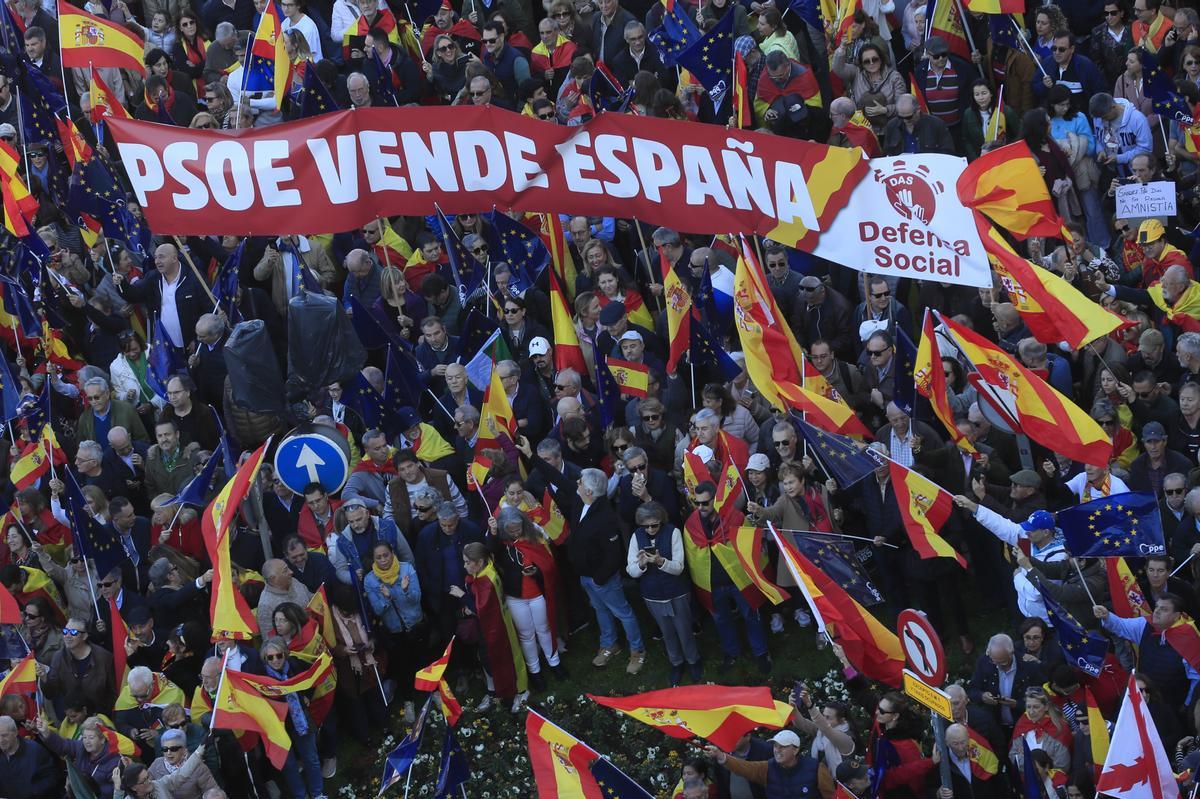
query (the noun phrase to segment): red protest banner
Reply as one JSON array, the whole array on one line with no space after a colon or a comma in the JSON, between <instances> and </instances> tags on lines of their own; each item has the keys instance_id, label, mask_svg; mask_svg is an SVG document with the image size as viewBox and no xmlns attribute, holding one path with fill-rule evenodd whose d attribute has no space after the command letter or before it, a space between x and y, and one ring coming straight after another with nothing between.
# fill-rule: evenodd
<instances>
[{"instance_id":1,"label":"red protest banner","mask_svg":"<svg viewBox=\"0 0 1200 799\"><path fill-rule=\"evenodd\" d=\"M608 113L579 128L559 126L491 107L369 108L333 113L274 127L226 132L188 129L116 118L108 121L139 203L156 233L185 235L314 233L350 230L382 216L431 214L435 202L448 212L489 211L494 208L636 218L677 229L762 234L782 242L811 248L869 167L861 151L713 126Z\"/></svg>"}]
</instances>

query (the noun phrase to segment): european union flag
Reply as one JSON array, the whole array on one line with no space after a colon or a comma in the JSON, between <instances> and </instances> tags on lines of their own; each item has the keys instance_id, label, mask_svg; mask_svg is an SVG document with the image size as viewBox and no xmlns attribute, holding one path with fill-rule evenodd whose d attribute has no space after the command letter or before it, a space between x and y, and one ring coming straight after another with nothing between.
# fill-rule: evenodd
<instances>
[{"instance_id":1,"label":"european union flag","mask_svg":"<svg viewBox=\"0 0 1200 799\"><path fill-rule=\"evenodd\" d=\"M792 0L788 7L802 19L808 25L819 30L824 30L825 26L820 11L820 5L818 0Z\"/></svg>"},{"instance_id":2,"label":"european union flag","mask_svg":"<svg viewBox=\"0 0 1200 799\"><path fill-rule=\"evenodd\" d=\"M329 90L320 79L314 65L310 64L304 71L303 79L299 93L299 118L303 119L330 112L340 110L339 106Z\"/></svg>"},{"instance_id":3,"label":"european union flag","mask_svg":"<svg viewBox=\"0 0 1200 799\"><path fill-rule=\"evenodd\" d=\"M228 256L218 270L213 283L213 292L218 304L225 303L231 304L235 301L238 284L238 275L245 250L247 239L243 239L241 243Z\"/></svg>"},{"instance_id":4,"label":"european union flag","mask_svg":"<svg viewBox=\"0 0 1200 799\"><path fill-rule=\"evenodd\" d=\"M384 414L384 402L382 397L360 372L355 376L354 380L344 387L343 400L344 404L359 414L367 428L379 428Z\"/></svg>"},{"instance_id":5,"label":"european union flag","mask_svg":"<svg viewBox=\"0 0 1200 799\"><path fill-rule=\"evenodd\" d=\"M30 298L22 285L16 280L0 273L0 289L3 293L2 301L5 312L19 320L21 331L27 337L39 337L41 333L41 325ZM40 236L32 236L40 241ZM38 271L42 269L39 264Z\"/></svg>"},{"instance_id":6,"label":"european union flag","mask_svg":"<svg viewBox=\"0 0 1200 799\"><path fill-rule=\"evenodd\" d=\"M660 27L650 33L648 38L658 49L664 65L669 67L675 65L678 54L688 46L701 38L701 34L695 23L687 14L687 7L683 2L675 0L663 0L664 12Z\"/></svg>"},{"instance_id":7,"label":"european union flag","mask_svg":"<svg viewBox=\"0 0 1200 799\"><path fill-rule=\"evenodd\" d=\"M599 410L602 427L606 428L623 416L620 412L621 399L619 386L602 358L597 356L595 366Z\"/></svg>"},{"instance_id":8,"label":"european union flag","mask_svg":"<svg viewBox=\"0 0 1200 799\"><path fill-rule=\"evenodd\" d=\"M80 555L94 561L97 575L105 575L128 557L111 527L101 524L88 513L86 504L73 470L66 468L59 471L65 486L64 495L65 499L64 508L70 522Z\"/></svg>"},{"instance_id":9,"label":"european union flag","mask_svg":"<svg viewBox=\"0 0 1200 799\"><path fill-rule=\"evenodd\" d=\"M852 542L844 540L831 540L816 532L809 534L792 534L797 549L817 567L825 573L857 601L864 606L871 606L883 602L883 596L870 580L862 568L854 549Z\"/></svg>"},{"instance_id":10,"label":"european union flag","mask_svg":"<svg viewBox=\"0 0 1200 799\"><path fill-rule=\"evenodd\" d=\"M476 263L470 256L455 232L450 222L441 210L435 206L437 218L448 260L448 264L451 275L451 282L457 287L461 304L465 307L469 288L473 291L476 284L475 273L477 272ZM464 273L470 282L469 286L464 281Z\"/></svg>"},{"instance_id":11,"label":"european union flag","mask_svg":"<svg viewBox=\"0 0 1200 799\"><path fill-rule=\"evenodd\" d=\"M375 48L370 47L370 63L372 67L373 88L380 101L380 105L395 107L399 106L392 82L392 72L390 68L384 65L381 58Z\"/></svg>"},{"instance_id":12,"label":"european union flag","mask_svg":"<svg viewBox=\"0 0 1200 799\"><path fill-rule=\"evenodd\" d=\"M1 423L5 423L18 416L18 409L21 399L18 385L14 378L6 357L0 353L0 414L2 418Z\"/></svg>"},{"instance_id":13,"label":"european union flag","mask_svg":"<svg viewBox=\"0 0 1200 799\"><path fill-rule=\"evenodd\" d=\"M105 236L111 240L123 243L132 251L143 256L149 256L150 233L128 209L125 194L108 168L99 158L93 158L85 164L77 166L70 179L67 197L67 210L82 224L78 217L84 214L91 216L100 222Z\"/></svg>"},{"instance_id":14,"label":"european union flag","mask_svg":"<svg viewBox=\"0 0 1200 799\"><path fill-rule=\"evenodd\" d=\"M302 289L307 292L321 294L323 291L317 279L310 269L305 265L301 254L296 247L289 243L280 243L280 255L292 255L289 279L290 285L290 294L294 296Z\"/></svg>"},{"instance_id":15,"label":"european union flag","mask_svg":"<svg viewBox=\"0 0 1200 799\"><path fill-rule=\"evenodd\" d=\"M1022 47L1016 23L1012 14L987 14L991 38L994 43L1018 50Z\"/></svg>"},{"instance_id":16,"label":"european union flag","mask_svg":"<svg viewBox=\"0 0 1200 799\"><path fill-rule=\"evenodd\" d=\"M42 282L44 268L49 262L52 255L47 245L35 232L18 240L16 251L17 281L24 281L20 287L38 285ZM33 337L41 334L40 320L35 315L27 322L22 316L22 325L30 324L34 326L24 328L28 336Z\"/></svg>"},{"instance_id":17,"label":"european union flag","mask_svg":"<svg viewBox=\"0 0 1200 799\"><path fill-rule=\"evenodd\" d=\"M793 414L792 418L797 423L802 434L815 453L844 491L872 473L879 465L867 448L860 449L851 438L827 432L811 425L805 421L797 414Z\"/></svg>"},{"instance_id":18,"label":"european union flag","mask_svg":"<svg viewBox=\"0 0 1200 799\"><path fill-rule=\"evenodd\" d=\"M715 109L721 106L724 97L732 83L733 53L733 14L727 13L698 41L682 49L676 56L678 66L688 69L707 90Z\"/></svg>"},{"instance_id":19,"label":"european union flag","mask_svg":"<svg viewBox=\"0 0 1200 799\"><path fill-rule=\"evenodd\" d=\"M496 253L512 267L514 273L513 288L514 292L520 295L527 289L531 287L543 270L550 262L550 254L545 244L539 236L525 225L502 212L495 210L488 216L492 226L490 232L496 241L489 241L489 249Z\"/></svg>"},{"instance_id":20,"label":"european union flag","mask_svg":"<svg viewBox=\"0 0 1200 799\"><path fill-rule=\"evenodd\" d=\"M1164 535L1155 495L1151 493L1138 493L1130 492L1102 498L1071 507L1057 514L1057 521L1063 532L1066 549L1075 557L1142 557L1166 553Z\"/></svg>"},{"instance_id":21,"label":"european union flag","mask_svg":"<svg viewBox=\"0 0 1200 799\"><path fill-rule=\"evenodd\" d=\"M204 507L208 504L208 498L217 469L225 461L220 446L217 451L212 453L199 474L195 475L189 482L168 504L172 505L181 504Z\"/></svg>"},{"instance_id":22,"label":"european union flag","mask_svg":"<svg viewBox=\"0 0 1200 799\"><path fill-rule=\"evenodd\" d=\"M173 345L162 326L161 319L155 319L150 332L150 337L146 378L151 389L162 399L166 400L166 385L172 375L185 370L175 354Z\"/></svg>"},{"instance_id":23,"label":"european union flag","mask_svg":"<svg viewBox=\"0 0 1200 799\"><path fill-rule=\"evenodd\" d=\"M901 758L893 743L881 734L875 740L872 763L869 769L870 791L870 796L877 797L881 795L882 785L888 769L901 764Z\"/></svg>"},{"instance_id":24,"label":"european union flag","mask_svg":"<svg viewBox=\"0 0 1200 799\"><path fill-rule=\"evenodd\" d=\"M1099 632L1086 630L1069 612L1049 595L1039 580L1035 582L1042 596L1049 620L1056 631L1060 645L1069 664L1094 677L1100 675L1109 646L1107 638Z\"/></svg>"},{"instance_id":25,"label":"european union flag","mask_svg":"<svg viewBox=\"0 0 1200 799\"><path fill-rule=\"evenodd\" d=\"M915 416L917 394L915 386L914 376L917 348L909 336L898 324L895 329L895 340L894 393L893 400L899 408L911 417Z\"/></svg>"},{"instance_id":26,"label":"european union flag","mask_svg":"<svg viewBox=\"0 0 1200 799\"><path fill-rule=\"evenodd\" d=\"M693 302L699 308L703 322L711 328L717 330L724 329L718 314L710 269L710 260L706 255L705 262L705 267L694 292Z\"/></svg>"},{"instance_id":27,"label":"european union flag","mask_svg":"<svg viewBox=\"0 0 1200 799\"><path fill-rule=\"evenodd\" d=\"M417 408L426 386L425 376L419 364L407 350L389 347L385 372L385 387L383 397L384 416L382 424L389 437L403 432L397 425L396 421L400 409L406 407Z\"/></svg>"},{"instance_id":28,"label":"european union flag","mask_svg":"<svg viewBox=\"0 0 1200 799\"><path fill-rule=\"evenodd\" d=\"M701 319L698 311L693 305L689 330L690 339L689 357L696 366L711 366L716 368L722 373L725 381L732 380L741 372L741 367L732 360L710 328Z\"/></svg>"},{"instance_id":29,"label":"european union flag","mask_svg":"<svg viewBox=\"0 0 1200 799\"><path fill-rule=\"evenodd\" d=\"M380 795L404 776L412 766L419 749L430 707L434 694L430 693L424 705L418 715L412 729L385 758L384 769L379 790Z\"/></svg>"},{"instance_id":30,"label":"european union flag","mask_svg":"<svg viewBox=\"0 0 1200 799\"><path fill-rule=\"evenodd\" d=\"M1191 126L1194 121L1191 105L1184 96L1175 91L1175 85L1171 77L1163 70L1155 56L1143 48L1138 49L1143 65L1143 82L1145 95L1151 99L1153 109L1157 114L1179 122L1185 126Z\"/></svg>"},{"instance_id":31,"label":"european union flag","mask_svg":"<svg viewBox=\"0 0 1200 799\"><path fill-rule=\"evenodd\" d=\"M462 331L459 338L460 355L464 357L471 355L473 361L475 356L494 343L494 338L500 331L499 323L490 317L483 314L473 307L468 311L462 326ZM512 358L506 345L500 344L504 348L489 354L489 358L493 357L498 361ZM486 388L487 380L481 385L476 386L482 390Z\"/></svg>"},{"instance_id":32,"label":"european union flag","mask_svg":"<svg viewBox=\"0 0 1200 799\"><path fill-rule=\"evenodd\" d=\"M453 796L472 776L467 760L456 739L454 728L447 723L434 799L442 799Z\"/></svg>"},{"instance_id":33,"label":"european union flag","mask_svg":"<svg viewBox=\"0 0 1200 799\"><path fill-rule=\"evenodd\" d=\"M589 769L605 799L651 799L652 795L617 767L605 757L601 756L589 765Z\"/></svg>"},{"instance_id":34,"label":"european union flag","mask_svg":"<svg viewBox=\"0 0 1200 799\"><path fill-rule=\"evenodd\" d=\"M1043 785L1032 757L1032 752L1027 738L1023 734L1021 738L1023 755L1022 760L1022 799L1041 799L1044 795Z\"/></svg>"}]
</instances>

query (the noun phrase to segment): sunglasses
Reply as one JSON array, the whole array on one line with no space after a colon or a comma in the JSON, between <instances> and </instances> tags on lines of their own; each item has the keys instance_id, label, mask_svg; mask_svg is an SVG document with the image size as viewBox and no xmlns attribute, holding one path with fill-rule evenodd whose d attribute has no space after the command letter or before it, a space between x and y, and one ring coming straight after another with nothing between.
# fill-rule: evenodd
<instances>
[{"instance_id":1,"label":"sunglasses","mask_svg":"<svg viewBox=\"0 0 1200 799\"><path fill-rule=\"evenodd\" d=\"M892 296L890 291L885 291L878 293L872 293L870 296L873 298L883 298Z\"/></svg>"},{"instance_id":2,"label":"sunglasses","mask_svg":"<svg viewBox=\"0 0 1200 799\"><path fill-rule=\"evenodd\" d=\"M647 464L642 464L637 466L629 466L628 469L633 472L643 472L647 470Z\"/></svg>"},{"instance_id":3,"label":"sunglasses","mask_svg":"<svg viewBox=\"0 0 1200 799\"><path fill-rule=\"evenodd\" d=\"M877 57L872 57L870 58L863 58L861 62L863 65L879 63L881 59Z\"/></svg>"},{"instance_id":4,"label":"sunglasses","mask_svg":"<svg viewBox=\"0 0 1200 799\"><path fill-rule=\"evenodd\" d=\"M651 522L652 523L647 523L642 526L648 530L654 529L658 529L662 526L661 523Z\"/></svg>"},{"instance_id":5,"label":"sunglasses","mask_svg":"<svg viewBox=\"0 0 1200 799\"><path fill-rule=\"evenodd\" d=\"M41 616L37 614L31 614L26 610L22 612L23 617L27 619L34 620L41 618Z\"/></svg>"},{"instance_id":6,"label":"sunglasses","mask_svg":"<svg viewBox=\"0 0 1200 799\"><path fill-rule=\"evenodd\" d=\"M112 586L116 584L116 581L102 581L97 583L98 587L107 588Z\"/></svg>"},{"instance_id":7,"label":"sunglasses","mask_svg":"<svg viewBox=\"0 0 1200 799\"><path fill-rule=\"evenodd\" d=\"M553 14L552 16L557 19L566 19L571 17L571 13L568 11L561 11Z\"/></svg>"},{"instance_id":8,"label":"sunglasses","mask_svg":"<svg viewBox=\"0 0 1200 799\"><path fill-rule=\"evenodd\" d=\"M553 388L557 391L564 391L568 389L569 387L565 385L557 384L555 384Z\"/></svg>"},{"instance_id":9,"label":"sunglasses","mask_svg":"<svg viewBox=\"0 0 1200 799\"><path fill-rule=\"evenodd\" d=\"M481 40L485 44L493 44L497 42L499 40L496 38L486 38Z\"/></svg>"},{"instance_id":10,"label":"sunglasses","mask_svg":"<svg viewBox=\"0 0 1200 799\"><path fill-rule=\"evenodd\" d=\"M537 119L544 120L555 120L555 113L547 113L545 114L539 114Z\"/></svg>"},{"instance_id":11,"label":"sunglasses","mask_svg":"<svg viewBox=\"0 0 1200 799\"><path fill-rule=\"evenodd\" d=\"M657 421L662 418L662 414L648 414L641 417L643 421L650 422Z\"/></svg>"},{"instance_id":12,"label":"sunglasses","mask_svg":"<svg viewBox=\"0 0 1200 799\"><path fill-rule=\"evenodd\" d=\"M433 506L424 506L414 505L415 510L419 513L422 514L430 512L433 510Z\"/></svg>"},{"instance_id":13,"label":"sunglasses","mask_svg":"<svg viewBox=\"0 0 1200 799\"><path fill-rule=\"evenodd\" d=\"M707 507L712 506L714 500L710 499L708 500L697 500L693 503L698 507Z\"/></svg>"},{"instance_id":14,"label":"sunglasses","mask_svg":"<svg viewBox=\"0 0 1200 799\"><path fill-rule=\"evenodd\" d=\"M482 247L476 247L471 249L471 254L486 254L488 251L487 247L480 246Z\"/></svg>"},{"instance_id":15,"label":"sunglasses","mask_svg":"<svg viewBox=\"0 0 1200 799\"><path fill-rule=\"evenodd\" d=\"M482 97L490 93L491 91L490 89L477 91L473 90L469 92L471 97Z\"/></svg>"},{"instance_id":16,"label":"sunglasses","mask_svg":"<svg viewBox=\"0 0 1200 799\"><path fill-rule=\"evenodd\" d=\"M285 660L285 655L281 654L272 654L265 656L265 660L272 661L281 660Z\"/></svg>"},{"instance_id":17,"label":"sunglasses","mask_svg":"<svg viewBox=\"0 0 1200 799\"><path fill-rule=\"evenodd\" d=\"M165 752L175 752L179 751L184 748L181 746L163 746L162 749Z\"/></svg>"},{"instance_id":18,"label":"sunglasses","mask_svg":"<svg viewBox=\"0 0 1200 799\"><path fill-rule=\"evenodd\" d=\"M1051 48L1052 52L1059 53L1063 53L1067 52L1072 48L1069 46L1055 46Z\"/></svg>"},{"instance_id":19,"label":"sunglasses","mask_svg":"<svg viewBox=\"0 0 1200 799\"><path fill-rule=\"evenodd\" d=\"M775 441L773 442L776 448L783 448L787 447L793 443L791 440L783 440L779 441Z\"/></svg>"},{"instance_id":20,"label":"sunglasses","mask_svg":"<svg viewBox=\"0 0 1200 799\"><path fill-rule=\"evenodd\" d=\"M445 44L436 48L437 52L442 52L451 51L457 47L453 44Z\"/></svg>"},{"instance_id":21,"label":"sunglasses","mask_svg":"<svg viewBox=\"0 0 1200 799\"><path fill-rule=\"evenodd\" d=\"M74 637L80 635L82 631L71 628L63 628L61 633L65 636L70 637Z\"/></svg>"},{"instance_id":22,"label":"sunglasses","mask_svg":"<svg viewBox=\"0 0 1200 799\"><path fill-rule=\"evenodd\" d=\"M504 308L504 315L514 315L519 313L523 309L519 308Z\"/></svg>"},{"instance_id":23,"label":"sunglasses","mask_svg":"<svg viewBox=\"0 0 1200 799\"><path fill-rule=\"evenodd\" d=\"M1186 489L1182 488L1176 489L1163 489L1167 495L1181 495L1186 493Z\"/></svg>"},{"instance_id":24,"label":"sunglasses","mask_svg":"<svg viewBox=\"0 0 1200 799\"><path fill-rule=\"evenodd\" d=\"M1120 16L1122 12L1118 9L1113 9L1109 10L1105 10L1105 16Z\"/></svg>"}]
</instances>

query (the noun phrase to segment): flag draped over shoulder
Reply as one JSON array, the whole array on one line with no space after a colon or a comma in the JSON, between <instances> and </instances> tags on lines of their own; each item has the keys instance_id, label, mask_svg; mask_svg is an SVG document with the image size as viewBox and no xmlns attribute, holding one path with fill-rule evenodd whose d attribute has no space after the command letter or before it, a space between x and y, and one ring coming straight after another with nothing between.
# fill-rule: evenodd
<instances>
[{"instance_id":1,"label":"flag draped over shoulder","mask_svg":"<svg viewBox=\"0 0 1200 799\"><path fill-rule=\"evenodd\" d=\"M252 486L269 445L269 439L244 462L202 514L202 530L205 543L213 568L210 607L213 641L221 638L248 640L259 631L256 618L234 581L230 551L229 527L234 523L241 503Z\"/></svg>"},{"instance_id":2,"label":"flag draped over shoulder","mask_svg":"<svg viewBox=\"0 0 1200 799\"><path fill-rule=\"evenodd\" d=\"M123 27L59 0L57 2L62 66L83 68L96 67L112 67L132 70L144 76L146 72L143 57L145 46L144 41Z\"/></svg>"},{"instance_id":3,"label":"flag draped over shoulder","mask_svg":"<svg viewBox=\"0 0 1200 799\"><path fill-rule=\"evenodd\" d=\"M625 697L605 697L587 694L589 698L601 705L618 710L673 737L685 740L700 736L727 751L732 749L743 734L759 726L777 730L785 726L793 710L792 705L773 699L769 687L735 687L715 685L696 685L663 689Z\"/></svg>"},{"instance_id":4,"label":"flag draped over shoulder","mask_svg":"<svg viewBox=\"0 0 1200 799\"><path fill-rule=\"evenodd\" d=\"M978 334L942 316L941 321L962 353L987 384L1012 393L1018 422L1023 432L1039 443L1071 458L1090 465L1107 466L1112 455L1112 442L1099 425L1089 414L996 346Z\"/></svg>"}]
</instances>

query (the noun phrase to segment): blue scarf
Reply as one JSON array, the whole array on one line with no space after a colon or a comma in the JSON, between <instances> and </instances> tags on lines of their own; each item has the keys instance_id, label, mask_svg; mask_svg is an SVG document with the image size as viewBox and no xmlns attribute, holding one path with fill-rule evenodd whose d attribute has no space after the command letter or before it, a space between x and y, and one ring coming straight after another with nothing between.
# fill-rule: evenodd
<instances>
[{"instance_id":1,"label":"blue scarf","mask_svg":"<svg viewBox=\"0 0 1200 799\"><path fill-rule=\"evenodd\" d=\"M309 726L308 721L297 693L290 693L285 695L289 708L289 714L297 735L302 736L308 733ZM268 675L280 680L288 679L286 659L282 670L277 670L267 664L266 669Z\"/></svg>"}]
</instances>

